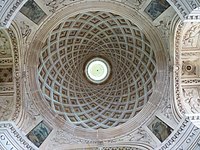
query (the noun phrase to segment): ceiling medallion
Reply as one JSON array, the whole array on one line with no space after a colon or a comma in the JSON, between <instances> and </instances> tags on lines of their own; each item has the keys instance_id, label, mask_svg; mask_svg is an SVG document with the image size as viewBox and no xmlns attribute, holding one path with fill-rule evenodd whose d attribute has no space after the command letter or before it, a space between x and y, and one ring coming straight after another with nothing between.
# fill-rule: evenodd
<instances>
[{"instance_id":1,"label":"ceiling medallion","mask_svg":"<svg viewBox=\"0 0 200 150\"><path fill-rule=\"evenodd\" d=\"M102 83L106 81L110 75L110 66L106 60L102 58L97 57L95 58L94 58L87 62L87 63L85 67L85 72L84 70L87 79L93 83L98 84Z\"/></svg>"}]
</instances>

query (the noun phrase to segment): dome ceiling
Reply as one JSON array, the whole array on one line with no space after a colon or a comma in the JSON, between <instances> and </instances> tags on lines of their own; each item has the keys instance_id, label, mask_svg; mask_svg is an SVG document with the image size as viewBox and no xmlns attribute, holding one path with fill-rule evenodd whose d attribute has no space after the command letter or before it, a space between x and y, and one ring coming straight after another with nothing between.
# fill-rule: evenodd
<instances>
[{"instance_id":1,"label":"dome ceiling","mask_svg":"<svg viewBox=\"0 0 200 150\"><path fill-rule=\"evenodd\" d=\"M53 110L68 122L80 127L94 129L114 127L126 122L140 112L151 96L155 82L156 72L156 62L154 52L148 39L135 24L126 19L121 16L107 12L100 11L96 12L87 12L79 14L69 18L58 25L50 32L40 53L38 69L39 74L38 78L43 95ZM99 57L108 61L111 69L110 72L109 79L101 84L94 84L88 81L85 74L85 64L95 57Z\"/></svg>"}]
</instances>

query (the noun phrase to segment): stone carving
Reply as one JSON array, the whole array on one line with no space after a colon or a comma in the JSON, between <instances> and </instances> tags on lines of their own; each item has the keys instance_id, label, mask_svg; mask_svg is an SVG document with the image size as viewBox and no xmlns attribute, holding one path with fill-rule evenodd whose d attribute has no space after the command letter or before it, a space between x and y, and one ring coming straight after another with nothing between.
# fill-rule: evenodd
<instances>
[{"instance_id":1,"label":"stone carving","mask_svg":"<svg viewBox=\"0 0 200 150\"><path fill-rule=\"evenodd\" d=\"M24 21L22 22L21 23L22 26L21 27L22 38L23 38L26 43L29 36L30 35L32 30L28 24L27 25Z\"/></svg>"},{"instance_id":2,"label":"stone carving","mask_svg":"<svg viewBox=\"0 0 200 150\"><path fill-rule=\"evenodd\" d=\"M13 84L6 84L8 85L2 84L4 85L0 85L0 92L14 92L14 89Z\"/></svg>"},{"instance_id":3,"label":"stone carving","mask_svg":"<svg viewBox=\"0 0 200 150\"><path fill-rule=\"evenodd\" d=\"M81 3L81 0L45 0L45 4L48 8L49 6L49 12L55 13L56 11L57 10L61 7L63 7L71 3L78 2L80 1ZM144 1L145 0L121 0L122 3L126 4L135 8L135 9L139 9L142 4ZM112 0L107 0L110 1L112 2ZM97 1L99 0L95 0Z\"/></svg>"},{"instance_id":4,"label":"stone carving","mask_svg":"<svg viewBox=\"0 0 200 150\"><path fill-rule=\"evenodd\" d=\"M187 118L183 118L183 122L182 123L179 127L174 133L173 131L173 135L172 135L159 146L156 150L184 150L189 149L189 148L192 144L192 142L197 141L194 139L199 137L199 132L200 132L199 128L198 128L190 121L189 117L185 117ZM189 136L188 134L189 132ZM186 131L188 132L185 132Z\"/></svg>"},{"instance_id":5,"label":"stone carving","mask_svg":"<svg viewBox=\"0 0 200 150\"><path fill-rule=\"evenodd\" d=\"M8 2L4 5L2 5L2 9L0 6L1 10L0 8L0 14L4 14L3 15L0 20L0 27L7 27L7 29L10 25L14 17L23 5L27 0L14 0L10 1L6 1ZM4 1L6 0L2 0Z\"/></svg>"},{"instance_id":6,"label":"stone carving","mask_svg":"<svg viewBox=\"0 0 200 150\"><path fill-rule=\"evenodd\" d=\"M12 68L0 68L0 83L7 82L12 82L13 81L13 77Z\"/></svg>"},{"instance_id":7,"label":"stone carving","mask_svg":"<svg viewBox=\"0 0 200 150\"><path fill-rule=\"evenodd\" d=\"M180 55L185 56L189 56L187 57L193 56L191 57L197 56L195 57L200 57L200 53L198 52L185 52Z\"/></svg>"},{"instance_id":8,"label":"stone carving","mask_svg":"<svg viewBox=\"0 0 200 150\"><path fill-rule=\"evenodd\" d=\"M6 149L13 150L17 150L21 149L26 150L37 150L33 144L28 141L28 140L25 136L21 134L15 125L11 122L1 122L0 125L0 140L1 144L2 144L8 148Z\"/></svg>"},{"instance_id":9,"label":"stone carving","mask_svg":"<svg viewBox=\"0 0 200 150\"><path fill-rule=\"evenodd\" d=\"M200 38L200 26L199 24L195 24L197 25L192 26L186 33L183 38L183 45L186 47L198 47L200 46L199 42Z\"/></svg>"},{"instance_id":10,"label":"stone carving","mask_svg":"<svg viewBox=\"0 0 200 150\"><path fill-rule=\"evenodd\" d=\"M7 0L1 0L0 4L0 8L2 8L4 5L6 1Z\"/></svg>"},{"instance_id":11,"label":"stone carving","mask_svg":"<svg viewBox=\"0 0 200 150\"><path fill-rule=\"evenodd\" d=\"M190 6L192 9L196 9L198 6L198 2L197 1L199 0L187 0L187 2Z\"/></svg>"},{"instance_id":12,"label":"stone carving","mask_svg":"<svg viewBox=\"0 0 200 150\"><path fill-rule=\"evenodd\" d=\"M200 79L185 79L180 82L183 84L191 84L189 85L194 84L192 85L196 84L199 85L200 83Z\"/></svg>"},{"instance_id":13,"label":"stone carving","mask_svg":"<svg viewBox=\"0 0 200 150\"><path fill-rule=\"evenodd\" d=\"M195 3L194 0L181 1L175 0L167 0L174 8L178 8L176 9L175 9L179 15L182 20L183 20L190 14L192 10L198 6L200 4L196 1ZM190 9L186 7L190 6Z\"/></svg>"},{"instance_id":14,"label":"stone carving","mask_svg":"<svg viewBox=\"0 0 200 150\"><path fill-rule=\"evenodd\" d=\"M152 142L152 138L150 137L146 131L147 130L145 130L141 127L139 128L138 129L134 134L133 137L130 138L129 141L142 141L146 143L151 143Z\"/></svg>"},{"instance_id":15,"label":"stone carving","mask_svg":"<svg viewBox=\"0 0 200 150\"><path fill-rule=\"evenodd\" d=\"M51 139L52 142L50 143L54 144L51 146L56 146L57 144L61 145L59 144L66 144L79 143L80 140L76 138L72 135L68 134L62 130L58 130L55 135L55 137Z\"/></svg>"},{"instance_id":16,"label":"stone carving","mask_svg":"<svg viewBox=\"0 0 200 150\"><path fill-rule=\"evenodd\" d=\"M1 96L0 99L0 121L8 120L10 117L12 113L13 105L13 97L11 96Z\"/></svg>"},{"instance_id":17,"label":"stone carving","mask_svg":"<svg viewBox=\"0 0 200 150\"><path fill-rule=\"evenodd\" d=\"M13 63L13 62L12 58L4 58L0 59L0 64L3 65L12 65Z\"/></svg>"},{"instance_id":18,"label":"stone carving","mask_svg":"<svg viewBox=\"0 0 200 150\"><path fill-rule=\"evenodd\" d=\"M65 5L63 3L67 1L65 0L45 0L46 4L46 6L50 8L49 11L53 13L55 13L55 12L60 6ZM76 0L70 0L68 1L72 1L72 2Z\"/></svg>"},{"instance_id":19,"label":"stone carving","mask_svg":"<svg viewBox=\"0 0 200 150\"><path fill-rule=\"evenodd\" d=\"M182 88L182 89L184 100L191 108L191 112L196 113L200 113L200 101L199 92L199 88L197 87L195 88Z\"/></svg>"},{"instance_id":20,"label":"stone carving","mask_svg":"<svg viewBox=\"0 0 200 150\"><path fill-rule=\"evenodd\" d=\"M5 34L1 31L0 32L0 56L5 57L7 55L11 56L10 44L8 39Z\"/></svg>"},{"instance_id":21,"label":"stone carving","mask_svg":"<svg viewBox=\"0 0 200 150\"><path fill-rule=\"evenodd\" d=\"M197 75L197 71L196 62L194 61L182 61L182 76L191 76L189 77L193 76L196 76Z\"/></svg>"},{"instance_id":22,"label":"stone carving","mask_svg":"<svg viewBox=\"0 0 200 150\"><path fill-rule=\"evenodd\" d=\"M144 1L145 0L122 0L122 2L130 4L136 6L140 6Z\"/></svg>"},{"instance_id":23,"label":"stone carving","mask_svg":"<svg viewBox=\"0 0 200 150\"><path fill-rule=\"evenodd\" d=\"M27 105L26 108L26 112L28 116L28 118L26 122L24 128L23 126L23 131L26 132L29 130L29 126L30 127L34 124L36 125L38 118L39 120L40 114L36 108L35 105L30 98L27 97L26 100L27 101L26 104Z\"/></svg>"},{"instance_id":24,"label":"stone carving","mask_svg":"<svg viewBox=\"0 0 200 150\"><path fill-rule=\"evenodd\" d=\"M140 150L138 148L125 146L121 147L123 146L119 146L117 147L104 147L100 149L100 148L95 149L95 148L91 150Z\"/></svg>"},{"instance_id":25,"label":"stone carving","mask_svg":"<svg viewBox=\"0 0 200 150\"><path fill-rule=\"evenodd\" d=\"M183 27L183 22L180 22L177 29L176 33L175 42L175 61L174 76L175 96L175 98L177 102L177 106L181 114L185 114L185 109L184 109L181 97L180 90L181 92L180 81L180 69L181 71L180 65L181 67L180 62L180 58L181 54L180 56L181 51L179 46L182 41L181 40L181 36L183 31L182 30L184 26Z\"/></svg>"},{"instance_id":26,"label":"stone carving","mask_svg":"<svg viewBox=\"0 0 200 150\"><path fill-rule=\"evenodd\" d=\"M171 109L171 104L169 104L165 106L162 111L162 115L163 113L165 117L171 120L173 119L172 110L171 111L172 107Z\"/></svg>"},{"instance_id":27,"label":"stone carving","mask_svg":"<svg viewBox=\"0 0 200 150\"><path fill-rule=\"evenodd\" d=\"M13 27L12 27L7 30L10 38L11 38L12 44L13 46L14 66L15 69L12 71L16 73L15 74L14 76L16 77L15 80L15 93L16 97L15 98L16 100L15 105L16 103L15 107L16 105L15 111L12 117L12 120L16 120L21 110L21 86L19 74L20 71L18 70L22 70L20 68L19 59L19 55L18 46L17 39L13 31Z\"/></svg>"},{"instance_id":28,"label":"stone carving","mask_svg":"<svg viewBox=\"0 0 200 150\"><path fill-rule=\"evenodd\" d=\"M162 33L162 37L168 38L169 36L169 31L171 23L171 19L173 19L169 16L167 16L163 18L159 23L160 24L156 26L161 32Z\"/></svg>"},{"instance_id":29,"label":"stone carving","mask_svg":"<svg viewBox=\"0 0 200 150\"><path fill-rule=\"evenodd\" d=\"M49 150L51 147L51 149L57 146L57 145L68 144L94 144L99 146L100 147L104 147L105 144L114 144L116 145L125 142L131 143L134 142L142 142L146 143L151 146L154 147L156 146L156 142L150 137L148 133L143 127L140 127L135 131L130 132L132 133L128 133L125 135L111 139L102 140L94 139L85 139L76 137L72 134L65 132L67 131L61 130L57 130L57 131L54 136L54 138L53 136L50 143L52 144L48 145Z\"/></svg>"}]
</instances>

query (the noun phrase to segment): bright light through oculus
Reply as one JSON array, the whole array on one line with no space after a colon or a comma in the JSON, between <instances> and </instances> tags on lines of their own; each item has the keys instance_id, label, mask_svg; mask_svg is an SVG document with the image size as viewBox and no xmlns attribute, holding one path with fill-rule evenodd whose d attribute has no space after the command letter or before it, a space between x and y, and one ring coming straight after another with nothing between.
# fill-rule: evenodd
<instances>
[{"instance_id":1,"label":"bright light through oculus","mask_svg":"<svg viewBox=\"0 0 200 150\"><path fill-rule=\"evenodd\" d=\"M93 59L89 61L86 65L85 72L88 79L94 83L101 83L105 81L108 77L110 73L110 67L109 65L104 59L100 58L93 58Z\"/></svg>"}]
</instances>

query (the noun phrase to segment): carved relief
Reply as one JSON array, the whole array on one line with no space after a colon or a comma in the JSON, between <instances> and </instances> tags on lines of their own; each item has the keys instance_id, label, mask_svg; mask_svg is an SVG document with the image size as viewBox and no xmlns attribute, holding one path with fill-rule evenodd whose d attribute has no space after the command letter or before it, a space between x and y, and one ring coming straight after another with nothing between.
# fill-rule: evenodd
<instances>
[{"instance_id":1,"label":"carved relief","mask_svg":"<svg viewBox=\"0 0 200 150\"><path fill-rule=\"evenodd\" d=\"M3 14L0 19L0 27L8 28L10 25L15 16L19 10L23 5L25 1L28 1L26 0L13 0L11 1L6 1L5 5L1 7L3 8L1 9L0 10L0 14Z\"/></svg>"},{"instance_id":2,"label":"carved relief","mask_svg":"<svg viewBox=\"0 0 200 150\"><path fill-rule=\"evenodd\" d=\"M22 23L21 21L21 25L20 29L21 27L22 38L23 38L26 43L29 36L30 35L32 30L28 24L27 24L23 21Z\"/></svg>"},{"instance_id":3,"label":"carved relief","mask_svg":"<svg viewBox=\"0 0 200 150\"><path fill-rule=\"evenodd\" d=\"M166 118L170 119L171 121L173 119L172 108L171 109L171 104L166 105L163 109L162 112Z\"/></svg>"},{"instance_id":4,"label":"carved relief","mask_svg":"<svg viewBox=\"0 0 200 150\"><path fill-rule=\"evenodd\" d=\"M196 61L182 61L182 76L196 77L195 76L197 75L197 66L195 65L197 65Z\"/></svg>"},{"instance_id":5,"label":"carved relief","mask_svg":"<svg viewBox=\"0 0 200 150\"><path fill-rule=\"evenodd\" d=\"M122 136L111 139L104 140L86 139L79 138L63 130L59 130L55 133L53 138L51 138L51 144L49 144L47 148L52 149L58 146L56 145L61 145L66 144L64 145L79 144L93 144L102 147L105 145L113 144L116 145L125 142L131 143L136 142L143 142L154 147L155 147L156 143L148 133L143 127L139 127L137 130Z\"/></svg>"},{"instance_id":6,"label":"carved relief","mask_svg":"<svg viewBox=\"0 0 200 150\"><path fill-rule=\"evenodd\" d=\"M157 149L158 150L188 150L192 148L190 146L194 144L199 136L200 130L190 121L189 117L185 117L187 118L183 118L182 123L183 124L180 124L179 128L177 128L175 132L174 131L172 136L171 136L160 145Z\"/></svg>"},{"instance_id":7,"label":"carved relief","mask_svg":"<svg viewBox=\"0 0 200 150\"><path fill-rule=\"evenodd\" d=\"M50 12L55 13L56 9L60 6L58 5L62 3L59 1L65 1L63 0L58 1L60 0L45 0L46 4L46 6L50 8L49 10Z\"/></svg>"},{"instance_id":8,"label":"carved relief","mask_svg":"<svg viewBox=\"0 0 200 150\"><path fill-rule=\"evenodd\" d=\"M165 38L169 37L169 31L171 23L171 19L173 19L169 16L167 16L163 18L156 27L159 29L162 35L162 37L167 37Z\"/></svg>"},{"instance_id":9,"label":"carved relief","mask_svg":"<svg viewBox=\"0 0 200 150\"><path fill-rule=\"evenodd\" d=\"M142 141L147 143L151 143L152 142L152 138L148 135L147 131L145 130L141 127L139 128L138 129L134 134L133 137L130 138L129 141Z\"/></svg>"},{"instance_id":10,"label":"carved relief","mask_svg":"<svg viewBox=\"0 0 200 150\"><path fill-rule=\"evenodd\" d=\"M199 6L199 2L198 2L194 0L181 1L175 0L167 0L172 6L172 7L176 8L176 12L177 11L179 15L182 20L186 19L191 12L197 7Z\"/></svg>"},{"instance_id":11,"label":"carved relief","mask_svg":"<svg viewBox=\"0 0 200 150\"><path fill-rule=\"evenodd\" d=\"M145 0L122 0L122 2L124 2L130 5L137 6L138 10L140 6L144 1Z\"/></svg>"},{"instance_id":12,"label":"carved relief","mask_svg":"<svg viewBox=\"0 0 200 150\"><path fill-rule=\"evenodd\" d=\"M0 4L0 8L2 8L5 4L6 0L1 0Z\"/></svg>"},{"instance_id":13,"label":"carved relief","mask_svg":"<svg viewBox=\"0 0 200 150\"><path fill-rule=\"evenodd\" d=\"M200 26L199 24L195 24L197 25L192 26L186 33L183 38L183 46L186 47L200 47L199 41L200 39Z\"/></svg>"},{"instance_id":14,"label":"carved relief","mask_svg":"<svg viewBox=\"0 0 200 150\"><path fill-rule=\"evenodd\" d=\"M30 127L32 127L32 126L37 124L38 120L38 118L39 120L41 116L40 114L35 106L35 105L32 100L28 97L26 97L26 112L27 118L25 123L23 129L24 132L28 132Z\"/></svg>"},{"instance_id":15,"label":"carved relief","mask_svg":"<svg viewBox=\"0 0 200 150\"><path fill-rule=\"evenodd\" d=\"M185 110L183 99L182 101L181 90L181 83L180 85L181 81L180 82L181 78L181 50L180 45L182 41L183 30L184 28L185 27L183 22L180 22L177 28L176 33L174 46L175 48L175 60L174 77L174 83L175 89L174 87L175 95L176 103L177 103L176 105L178 109L181 114L185 114L186 112L186 108Z\"/></svg>"},{"instance_id":16,"label":"carved relief","mask_svg":"<svg viewBox=\"0 0 200 150\"><path fill-rule=\"evenodd\" d=\"M51 143L52 145L50 146L56 146L57 144L61 145L59 144L65 144L80 143L78 141L80 140L76 139L73 135L68 134L62 130L58 130L55 135L55 137L51 139Z\"/></svg>"},{"instance_id":17,"label":"carved relief","mask_svg":"<svg viewBox=\"0 0 200 150\"><path fill-rule=\"evenodd\" d=\"M0 93L10 92L14 92L14 88L13 84L7 84L3 83L5 84L0 85Z\"/></svg>"},{"instance_id":18,"label":"carved relief","mask_svg":"<svg viewBox=\"0 0 200 150\"><path fill-rule=\"evenodd\" d=\"M21 110L21 83L20 83L21 81L19 75L19 73L21 69L20 70L19 57L19 53L17 40L16 36L13 31L12 28L10 28L7 30L10 38L11 38L13 49L14 49L13 54L14 58L13 60L14 64L14 68L13 72L15 72L14 77L15 75L15 88L14 86L15 92L15 105L16 103L15 111L12 117L12 120L15 121L19 115Z\"/></svg>"},{"instance_id":19,"label":"carved relief","mask_svg":"<svg viewBox=\"0 0 200 150\"><path fill-rule=\"evenodd\" d=\"M12 113L13 105L13 97L11 96L1 96L0 99L0 121L4 121L9 119Z\"/></svg>"},{"instance_id":20,"label":"carved relief","mask_svg":"<svg viewBox=\"0 0 200 150\"><path fill-rule=\"evenodd\" d=\"M3 65L12 65L13 63L13 62L12 58L1 58L0 60L0 64Z\"/></svg>"},{"instance_id":21,"label":"carved relief","mask_svg":"<svg viewBox=\"0 0 200 150\"><path fill-rule=\"evenodd\" d=\"M0 68L0 83L5 82L12 82L13 81L13 77L12 68Z\"/></svg>"},{"instance_id":22,"label":"carved relief","mask_svg":"<svg viewBox=\"0 0 200 150\"><path fill-rule=\"evenodd\" d=\"M13 123L14 122L0 122L0 149L2 145L4 150L6 146L6 149L9 150L7 149L11 150L37 150L37 147L36 147L29 141L28 140L19 130Z\"/></svg>"},{"instance_id":23,"label":"carved relief","mask_svg":"<svg viewBox=\"0 0 200 150\"><path fill-rule=\"evenodd\" d=\"M11 50L9 41L7 37L2 30L1 32L0 30L0 57L6 57L11 56Z\"/></svg>"},{"instance_id":24,"label":"carved relief","mask_svg":"<svg viewBox=\"0 0 200 150\"><path fill-rule=\"evenodd\" d=\"M190 109L192 113L200 113L200 99L199 95L200 89L199 87L194 87L192 88L182 88L183 95L184 99L184 102L189 105L190 108L188 109Z\"/></svg>"},{"instance_id":25,"label":"carved relief","mask_svg":"<svg viewBox=\"0 0 200 150\"><path fill-rule=\"evenodd\" d=\"M49 12L55 13L58 9L67 5L72 4L76 2L81 2L81 0L45 0L45 5L49 8ZM136 9L140 9L140 7L144 1L145 0L121 0L119 1L127 5L135 8ZM114 1L111 0L107 0L112 2ZM97 1L99 0L94 0Z\"/></svg>"}]
</instances>

